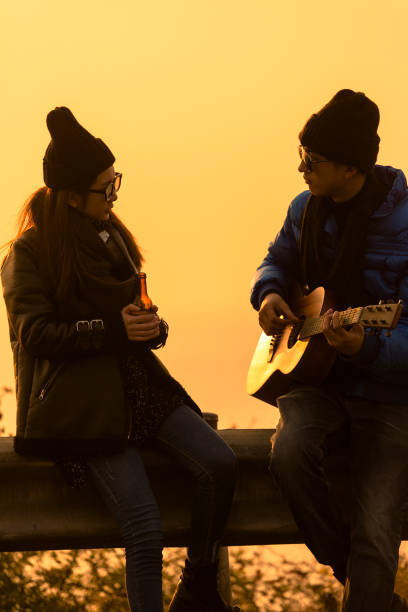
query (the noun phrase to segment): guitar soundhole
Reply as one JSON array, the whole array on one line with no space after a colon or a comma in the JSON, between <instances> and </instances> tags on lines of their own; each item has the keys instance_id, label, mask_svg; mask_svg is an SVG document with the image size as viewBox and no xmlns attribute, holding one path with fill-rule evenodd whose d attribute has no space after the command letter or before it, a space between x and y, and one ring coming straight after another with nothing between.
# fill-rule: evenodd
<instances>
[{"instance_id":1,"label":"guitar soundhole","mask_svg":"<svg viewBox=\"0 0 408 612\"><path fill-rule=\"evenodd\" d=\"M287 342L288 349L291 349L299 339L299 334L303 326L303 319L301 322L297 323L294 324L291 331L288 340L288 344Z\"/></svg>"}]
</instances>

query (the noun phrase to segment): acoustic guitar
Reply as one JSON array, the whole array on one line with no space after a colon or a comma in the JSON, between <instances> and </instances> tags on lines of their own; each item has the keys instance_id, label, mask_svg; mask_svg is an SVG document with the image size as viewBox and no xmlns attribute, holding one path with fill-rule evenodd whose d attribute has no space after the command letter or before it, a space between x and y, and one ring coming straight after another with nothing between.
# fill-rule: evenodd
<instances>
[{"instance_id":1,"label":"acoustic guitar","mask_svg":"<svg viewBox=\"0 0 408 612\"><path fill-rule=\"evenodd\" d=\"M292 311L302 321L286 325L279 334L269 335L262 333L251 362L247 378L247 392L251 395L276 406L276 399L299 383L315 385L321 384L328 374L337 356L335 349L328 344L322 333L323 325L323 313L332 307L335 311L335 298L322 287L317 288L307 295L303 295L299 285L295 285L289 303ZM397 303L385 303L381 301L376 305L348 309L339 313L342 328L358 323L370 329L370 334L381 334L383 329L387 330L386 335L390 335L392 329L396 327L402 310L401 300Z\"/></svg>"}]
</instances>

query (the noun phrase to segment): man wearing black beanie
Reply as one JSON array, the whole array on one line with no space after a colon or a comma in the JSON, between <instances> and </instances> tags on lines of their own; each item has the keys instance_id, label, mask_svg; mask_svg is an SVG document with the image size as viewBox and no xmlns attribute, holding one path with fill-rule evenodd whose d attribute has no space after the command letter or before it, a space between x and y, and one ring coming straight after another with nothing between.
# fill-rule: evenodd
<instances>
[{"instance_id":1,"label":"man wearing black beanie","mask_svg":"<svg viewBox=\"0 0 408 612\"><path fill-rule=\"evenodd\" d=\"M270 468L287 500L307 545L321 563L331 565L335 575L345 586L342 609L348 612L394 612L408 609L408 604L393 591L403 524L408 503L408 188L403 171L377 164L379 111L377 105L362 93L344 88L307 121L299 135L300 171L309 189L298 195L290 205L285 222L256 273L252 283L251 302L259 314L260 325L267 335L278 335L287 324L299 321L290 304L291 289L296 281L306 295L319 286L337 296L336 310L323 311L323 339L336 351L332 368L323 382L292 382L290 390L276 398L281 418L273 445ZM377 303L381 300L402 301L403 309L399 322L390 338L370 334L360 323L343 328L338 310ZM326 459L334 438L346 449L351 469L351 524L345 525L331 495L326 470Z\"/></svg>"}]
</instances>

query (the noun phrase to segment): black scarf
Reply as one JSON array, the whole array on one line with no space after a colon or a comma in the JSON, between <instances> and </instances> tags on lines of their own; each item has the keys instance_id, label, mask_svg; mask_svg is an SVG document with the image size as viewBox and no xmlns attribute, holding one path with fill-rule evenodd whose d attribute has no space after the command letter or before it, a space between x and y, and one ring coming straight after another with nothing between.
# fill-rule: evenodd
<instances>
[{"instance_id":1,"label":"black scarf","mask_svg":"<svg viewBox=\"0 0 408 612\"><path fill-rule=\"evenodd\" d=\"M81 261L82 273L80 278L75 279L72 289L66 302L57 304L59 314L62 318L87 319L100 317L105 320L113 319L117 323L120 318L119 312L126 305L132 302L139 291L139 283L131 267L127 262L124 253L122 257L122 265L121 274L117 275L118 267L118 259L112 249L108 247L98 234L99 228L90 218L75 209L70 209L70 224L74 231L75 241L74 257ZM114 240L117 233L120 233L113 223L104 224Z\"/></svg>"},{"instance_id":2,"label":"black scarf","mask_svg":"<svg viewBox=\"0 0 408 612\"><path fill-rule=\"evenodd\" d=\"M361 306L373 303L373 297L364 289L363 272L369 218L386 198L389 188L374 171L368 174L364 185L360 192L349 201L337 204L329 198L311 195L304 210L301 226L300 249L301 284L311 290L321 285L333 291L337 297L339 308ZM326 220L330 214L334 213L341 236L337 254L334 262L327 262L321 255L325 237L324 228Z\"/></svg>"}]
</instances>

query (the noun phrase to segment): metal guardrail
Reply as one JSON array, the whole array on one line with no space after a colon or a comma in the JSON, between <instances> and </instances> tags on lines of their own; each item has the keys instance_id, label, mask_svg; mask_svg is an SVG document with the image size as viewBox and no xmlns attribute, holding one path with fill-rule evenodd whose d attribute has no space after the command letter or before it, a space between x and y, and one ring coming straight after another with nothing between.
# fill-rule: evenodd
<instances>
[{"instance_id":1,"label":"metal guardrail","mask_svg":"<svg viewBox=\"0 0 408 612\"><path fill-rule=\"evenodd\" d=\"M13 451L12 438L2 437L0 444L0 551L119 547L123 546L118 528L91 484L81 489L74 489L68 486L54 463L43 459L18 455ZM303 542L290 512L267 468L272 429L226 429L217 432L232 448L239 459L239 477L232 508L223 539L223 545L244 545L294 543ZM191 481L188 475L174 468L174 463L164 454L149 450L143 450L144 461L160 507L166 546L187 546L189 539L189 528L191 513ZM333 492L347 520L348 497L347 470L341 448L328 461L328 471ZM404 539L408 539L408 521L403 534ZM212 415L206 415L208 421L213 425L210 420Z\"/></svg>"}]
</instances>

